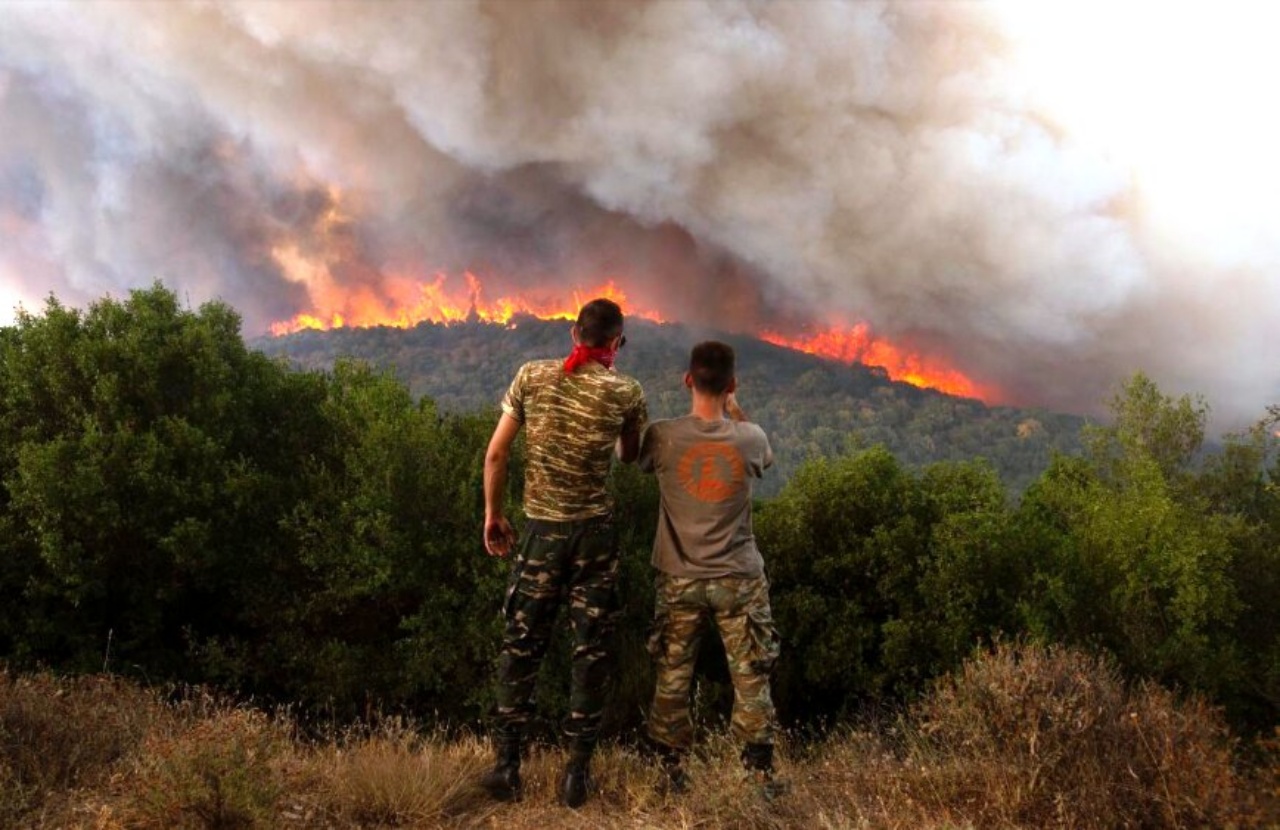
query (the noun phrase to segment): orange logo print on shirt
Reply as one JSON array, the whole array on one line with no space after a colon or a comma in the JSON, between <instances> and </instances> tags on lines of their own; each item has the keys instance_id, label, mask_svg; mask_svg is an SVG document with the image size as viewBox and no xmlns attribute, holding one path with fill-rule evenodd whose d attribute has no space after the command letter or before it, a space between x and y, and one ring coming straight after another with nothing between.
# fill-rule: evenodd
<instances>
[{"instance_id":1,"label":"orange logo print on shirt","mask_svg":"<svg viewBox=\"0 0 1280 830\"><path fill-rule=\"evenodd\" d=\"M738 451L730 445L713 442L702 442L694 445L681 456L677 468L677 478L684 489L695 498L703 502L721 502L733 497L741 488L745 479L744 465Z\"/></svg>"}]
</instances>

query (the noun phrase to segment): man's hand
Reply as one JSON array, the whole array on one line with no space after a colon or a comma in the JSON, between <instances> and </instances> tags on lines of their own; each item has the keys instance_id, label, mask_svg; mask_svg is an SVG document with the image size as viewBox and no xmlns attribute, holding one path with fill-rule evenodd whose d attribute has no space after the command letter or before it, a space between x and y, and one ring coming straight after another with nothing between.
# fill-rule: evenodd
<instances>
[{"instance_id":1,"label":"man's hand","mask_svg":"<svg viewBox=\"0 0 1280 830\"><path fill-rule=\"evenodd\" d=\"M504 558L508 556L515 543L515 534L506 517L500 514L493 517L486 517L484 528L484 544L489 555Z\"/></svg>"},{"instance_id":2,"label":"man's hand","mask_svg":"<svg viewBox=\"0 0 1280 830\"><path fill-rule=\"evenodd\" d=\"M746 421L747 417L745 412L741 408L737 401L735 393L732 392L727 395L725 402L725 411L729 418L735 421Z\"/></svg>"}]
</instances>

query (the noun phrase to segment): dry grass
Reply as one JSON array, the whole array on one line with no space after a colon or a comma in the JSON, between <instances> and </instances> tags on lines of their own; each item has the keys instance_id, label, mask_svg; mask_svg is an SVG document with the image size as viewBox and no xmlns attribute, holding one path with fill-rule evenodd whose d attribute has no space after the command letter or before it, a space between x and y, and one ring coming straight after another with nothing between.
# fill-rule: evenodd
<instances>
[{"instance_id":1,"label":"dry grass","mask_svg":"<svg viewBox=\"0 0 1280 830\"><path fill-rule=\"evenodd\" d=\"M522 768L526 797L518 804L492 804L475 785L492 758L487 742L477 737L445 738L399 720L353 729L320 741L302 740L290 720L194 693L175 705L116 679L0 676L0 826L41 828L391 828L799 828L859 829L1280 827L1280 731L1243 765L1216 711L1196 701L1180 701L1158 687L1127 688L1107 664L1071 651L1005 646L972 662L892 728L844 732L814 745L779 745L779 773L792 785L787 795L768 801L740 769L736 747L714 738L690 761L691 791L678 796L662 795L654 763L626 747L604 746L592 767L597 791L579 812L558 806L554 788L565 757L559 749L533 746Z\"/></svg>"},{"instance_id":2,"label":"dry grass","mask_svg":"<svg viewBox=\"0 0 1280 830\"><path fill-rule=\"evenodd\" d=\"M65 804L74 801L79 790L101 787L120 762L135 753L141 740L169 715L154 693L111 677L55 678L46 674L16 677L0 670L0 827L16 826L25 821L40 822L42 816L61 812Z\"/></svg>"},{"instance_id":3,"label":"dry grass","mask_svg":"<svg viewBox=\"0 0 1280 830\"><path fill-rule=\"evenodd\" d=\"M471 738L450 741L423 737L410 723L391 721L372 732L353 731L333 743L316 748L310 757L315 780L312 817L321 816L342 826L439 826L459 816L482 811L490 805L472 783L486 769L489 755L481 741Z\"/></svg>"},{"instance_id":4,"label":"dry grass","mask_svg":"<svg viewBox=\"0 0 1280 830\"><path fill-rule=\"evenodd\" d=\"M1218 712L1198 700L1180 701L1164 689L1149 684L1128 688L1108 663L1071 650L1004 645L947 679L888 735L851 735L827 743L813 765L846 782L844 790L861 794L843 813L859 812L873 827L1114 828L1280 827L1280 800L1238 769L1234 745Z\"/></svg>"}]
</instances>

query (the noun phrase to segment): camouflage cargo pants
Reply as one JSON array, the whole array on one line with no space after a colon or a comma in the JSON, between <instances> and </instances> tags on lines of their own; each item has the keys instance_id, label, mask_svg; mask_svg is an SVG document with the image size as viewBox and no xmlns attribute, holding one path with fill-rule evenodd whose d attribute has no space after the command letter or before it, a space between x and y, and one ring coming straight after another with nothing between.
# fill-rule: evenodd
<instances>
[{"instance_id":1,"label":"camouflage cargo pants","mask_svg":"<svg viewBox=\"0 0 1280 830\"><path fill-rule=\"evenodd\" d=\"M611 667L611 639L617 616L616 586L619 561L616 528L608 517L572 522L528 521L513 564L504 605L505 628L498 667L496 730L499 739L518 740L535 711L535 683L561 605L567 603L573 641L570 710L563 729L574 751L590 753L597 739Z\"/></svg>"},{"instance_id":2,"label":"camouflage cargo pants","mask_svg":"<svg viewBox=\"0 0 1280 830\"><path fill-rule=\"evenodd\" d=\"M649 646L656 663L656 687L647 722L648 735L657 742L679 750L687 749L694 739L690 710L690 689L700 642L709 622L715 622L723 642L735 693L731 727L735 738L744 743L773 744L775 719L768 678L779 653L780 639L772 619L766 577L684 578L658 573L656 583L655 618Z\"/></svg>"}]
</instances>

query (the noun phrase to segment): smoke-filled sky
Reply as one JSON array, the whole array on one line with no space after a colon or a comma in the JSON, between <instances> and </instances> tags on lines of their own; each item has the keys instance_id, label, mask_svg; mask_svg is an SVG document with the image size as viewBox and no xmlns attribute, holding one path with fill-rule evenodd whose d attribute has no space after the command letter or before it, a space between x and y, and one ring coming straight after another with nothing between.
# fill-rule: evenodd
<instances>
[{"instance_id":1,"label":"smoke-filled sky","mask_svg":"<svg viewBox=\"0 0 1280 830\"><path fill-rule=\"evenodd\" d=\"M1092 412L1135 370L1147 371L1167 393L1205 394L1221 428L1247 424L1280 399L1280 165L1280 126L1269 85L1280 73L1271 3L763 1L545 2L105 2L0 2L0 323L19 302L36 311L50 291L72 306L161 280L194 304L217 297L239 309L250 337L315 306L319 290L394 296L394 286L472 270L495 292L616 280L636 302L673 318L740 329L866 324L889 341L945 359L1010 402Z\"/></svg>"}]
</instances>

